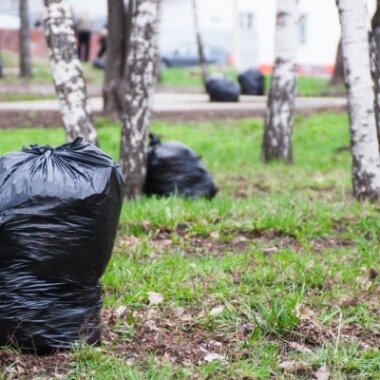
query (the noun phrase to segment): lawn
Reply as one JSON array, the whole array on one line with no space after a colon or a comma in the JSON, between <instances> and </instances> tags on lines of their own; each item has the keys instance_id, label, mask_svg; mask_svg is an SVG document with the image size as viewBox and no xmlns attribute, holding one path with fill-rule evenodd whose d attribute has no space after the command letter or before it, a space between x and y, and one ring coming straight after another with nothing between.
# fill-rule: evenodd
<instances>
[{"instance_id":1,"label":"lawn","mask_svg":"<svg viewBox=\"0 0 380 380\"><path fill-rule=\"evenodd\" d=\"M4 379L41 378L88 379L246 379L328 379L374 379L380 378L379 249L380 205L356 202L351 196L348 121L345 115L322 114L310 117L296 117L294 134L294 166L285 166L280 164L264 165L260 159L262 124L260 120L248 120L171 125L154 121L152 130L167 139L179 139L199 152L220 186L220 192L214 200L143 199L125 203L113 256L104 278L103 343L98 347L77 346L73 352L39 358L7 348L0 350L1 375ZM19 148L24 144L35 143L60 144L64 138L62 130L27 130L0 131L0 153ZM118 158L119 128L103 118L98 124L102 148L114 157Z\"/></svg>"},{"instance_id":2,"label":"lawn","mask_svg":"<svg viewBox=\"0 0 380 380\"><path fill-rule=\"evenodd\" d=\"M197 66L192 68L163 68L160 89L179 91L202 91L202 81L200 69ZM298 95L303 96L329 96L344 95L345 91L343 86L329 86L329 78L324 78L300 76L298 79ZM9 74L0 80L0 84L7 85L16 85L27 86L31 84L52 84L52 77L50 67L46 60L36 59L33 63L33 77L28 80L18 78L16 74ZM101 85L103 82L103 71L93 68L90 63L83 63L83 69L87 83ZM10 90L10 93L0 94L0 101L31 100L49 98L50 96L42 96L38 94L12 94ZM210 73L219 72L237 80L238 72L232 68L228 67L215 67L211 66L209 69ZM17 56L10 53L3 53L5 66L9 68L17 68ZM268 88L270 81L270 76L266 74L266 87Z\"/></svg>"},{"instance_id":3,"label":"lawn","mask_svg":"<svg viewBox=\"0 0 380 380\"><path fill-rule=\"evenodd\" d=\"M189 90L200 90L202 87L202 80L199 68L165 68L162 73L162 86L172 88L185 87ZM329 78L298 76L298 87L297 91L299 96L345 96L345 91L344 86L329 86ZM217 72L222 73L237 81L238 72L230 68L210 67L210 73ZM265 76L266 86L266 90L268 91L271 78L270 74Z\"/></svg>"}]
</instances>

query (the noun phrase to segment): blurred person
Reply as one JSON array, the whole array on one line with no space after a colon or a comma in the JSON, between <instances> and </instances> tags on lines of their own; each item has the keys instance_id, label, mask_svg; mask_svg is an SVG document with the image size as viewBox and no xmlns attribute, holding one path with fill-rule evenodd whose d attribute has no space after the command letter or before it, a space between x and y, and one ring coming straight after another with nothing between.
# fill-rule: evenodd
<instances>
[{"instance_id":1,"label":"blurred person","mask_svg":"<svg viewBox=\"0 0 380 380\"><path fill-rule=\"evenodd\" d=\"M107 48L108 30L106 26L104 26L100 31L100 36L98 41L99 47L99 49L95 59L93 62L93 66L98 69L105 70L106 66L106 56Z\"/></svg>"},{"instance_id":2,"label":"blurred person","mask_svg":"<svg viewBox=\"0 0 380 380\"><path fill-rule=\"evenodd\" d=\"M108 30L106 26L104 26L100 31L100 35L98 43L99 43L99 50L97 54L97 58L103 58L107 50L107 46Z\"/></svg>"},{"instance_id":3,"label":"blurred person","mask_svg":"<svg viewBox=\"0 0 380 380\"><path fill-rule=\"evenodd\" d=\"M85 62L89 62L90 53L91 33L92 21L90 15L83 11L76 21L76 27L78 39L78 55L80 60Z\"/></svg>"}]
</instances>

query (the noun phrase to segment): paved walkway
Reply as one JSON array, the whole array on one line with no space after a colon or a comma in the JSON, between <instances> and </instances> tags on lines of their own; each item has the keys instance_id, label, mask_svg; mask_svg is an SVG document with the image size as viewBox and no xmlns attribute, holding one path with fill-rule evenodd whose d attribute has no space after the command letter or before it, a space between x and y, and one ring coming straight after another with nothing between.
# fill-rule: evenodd
<instances>
[{"instance_id":1,"label":"paved walkway","mask_svg":"<svg viewBox=\"0 0 380 380\"><path fill-rule=\"evenodd\" d=\"M263 113L266 107L266 97L242 96L240 102L236 103L215 103L209 102L208 95L202 94L157 93L154 98L153 107L153 112L156 114L185 113L183 114L192 113L212 112L213 114L240 113L251 113L255 115ZM299 97L296 102L297 112L306 113L334 110L339 111L346 107L346 98L334 98L322 97L318 98L306 97ZM39 100L37 101L5 102L0 102L0 111L13 111L17 112L28 111L40 112L47 111L59 111L58 100ZM94 112L101 112L103 107L102 98L96 97L91 99L91 105Z\"/></svg>"}]
</instances>

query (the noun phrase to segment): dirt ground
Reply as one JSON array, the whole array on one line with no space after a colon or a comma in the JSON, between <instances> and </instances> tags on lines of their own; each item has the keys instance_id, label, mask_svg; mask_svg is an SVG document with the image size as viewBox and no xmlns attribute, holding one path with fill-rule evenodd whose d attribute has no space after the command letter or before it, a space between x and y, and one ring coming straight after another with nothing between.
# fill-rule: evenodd
<instances>
[{"instance_id":1,"label":"dirt ground","mask_svg":"<svg viewBox=\"0 0 380 380\"><path fill-rule=\"evenodd\" d=\"M155 120L178 123L194 122L199 121L222 121L238 119L245 119L259 117L264 117L263 111L255 110L227 110L225 111L217 110L205 111L196 112L180 111L173 112L163 111L153 112L152 117ZM30 112L20 111L0 111L0 129L38 128L61 127L62 121L59 112L53 111ZM340 113L345 111L344 107L340 108L335 107L318 110L318 112L329 112ZM314 114L317 112L312 109L304 109L298 114L307 115ZM95 113L95 117L105 116L101 113Z\"/></svg>"}]
</instances>

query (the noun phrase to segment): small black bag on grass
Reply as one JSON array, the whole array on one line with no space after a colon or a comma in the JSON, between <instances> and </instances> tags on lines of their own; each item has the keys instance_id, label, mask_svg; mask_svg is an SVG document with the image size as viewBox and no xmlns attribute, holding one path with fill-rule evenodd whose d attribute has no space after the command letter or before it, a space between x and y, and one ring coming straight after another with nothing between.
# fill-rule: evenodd
<instances>
[{"instance_id":1,"label":"small black bag on grass","mask_svg":"<svg viewBox=\"0 0 380 380\"><path fill-rule=\"evenodd\" d=\"M56 148L33 146L20 152L8 154L0 158L0 345L11 343L21 348L43 354L59 349L68 349L77 341L96 345L100 338L101 278L111 256L123 199L122 190L122 178L118 167L111 158L93 145L84 144L80 138L72 143Z\"/></svg>"},{"instance_id":2,"label":"small black bag on grass","mask_svg":"<svg viewBox=\"0 0 380 380\"><path fill-rule=\"evenodd\" d=\"M239 102L240 89L238 84L232 79L219 74L216 74L209 77L206 82L206 91L210 97L210 102Z\"/></svg>"},{"instance_id":3,"label":"small black bag on grass","mask_svg":"<svg viewBox=\"0 0 380 380\"><path fill-rule=\"evenodd\" d=\"M172 141L168 142L161 142L158 136L154 135L150 135L150 144L148 152L148 165L146 181L144 192L148 195L170 196L175 194L181 196L193 198L204 197L212 198L217 194L218 189L210 175L205 168L200 158L195 152L185 145L179 142Z\"/></svg>"},{"instance_id":4,"label":"small black bag on grass","mask_svg":"<svg viewBox=\"0 0 380 380\"><path fill-rule=\"evenodd\" d=\"M250 69L239 75L238 79L241 89L243 95L264 95L265 91L265 78L263 74L259 70L255 69Z\"/></svg>"}]
</instances>

